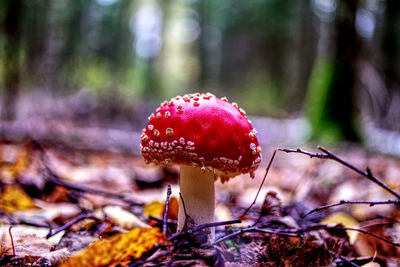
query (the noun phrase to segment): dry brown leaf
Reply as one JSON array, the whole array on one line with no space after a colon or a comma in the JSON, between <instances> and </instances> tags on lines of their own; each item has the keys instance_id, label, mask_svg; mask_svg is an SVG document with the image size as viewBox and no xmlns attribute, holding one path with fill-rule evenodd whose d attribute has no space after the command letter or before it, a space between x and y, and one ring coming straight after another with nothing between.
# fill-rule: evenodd
<instances>
[{"instance_id":1,"label":"dry brown leaf","mask_svg":"<svg viewBox=\"0 0 400 267\"><path fill-rule=\"evenodd\" d=\"M64 248L64 249L57 250L44 253L40 255L41 257L47 259L50 263L52 265L56 265L64 261L70 256L70 251L69 253L68 249Z\"/></svg>"},{"instance_id":2,"label":"dry brown leaf","mask_svg":"<svg viewBox=\"0 0 400 267\"><path fill-rule=\"evenodd\" d=\"M3 231L1 241L1 255L13 255L13 246L15 251L15 255L20 256L40 256L45 253L47 253L51 251L53 247L50 243L46 238L42 238L32 234L27 234L13 233L11 228L11 237L9 231Z\"/></svg>"},{"instance_id":3,"label":"dry brown leaf","mask_svg":"<svg viewBox=\"0 0 400 267\"><path fill-rule=\"evenodd\" d=\"M1 209L6 213L10 213L19 210L24 210L28 209L35 208L35 206L31 198L23 191L18 187L11 185L7 185L1 193L0 196L0 209Z\"/></svg>"},{"instance_id":4,"label":"dry brown leaf","mask_svg":"<svg viewBox=\"0 0 400 267\"><path fill-rule=\"evenodd\" d=\"M391 257L396 258L400 258L400 248L392 245L384 241L369 235L361 234L354 245L358 253L362 256L376 256L385 258L389 258ZM386 239L394 242L398 242L399 233L400 227L397 227L399 223L394 223L387 219L376 219L368 222L364 222L361 229Z\"/></svg>"},{"instance_id":5,"label":"dry brown leaf","mask_svg":"<svg viewBox=\"0 0 400 267\"><path fill-rule=\"evenodd\" d=\"M260 217L267 216L273 216L280 217L281 215L281 201L276 192L274 191L269 191L266 195L261 209L260 216Z\"/></svg>"},{"instance_id":6,"label":"dry brown leaf","mask_svg":"<svg viewBox=\"0 0 400 267\"><path fill-rule=\"evenodd\" d=\"M157 228L136 228L126 233L117 234L110 238L93 242L89 247L78 254L72 257L65 262L61 267L88 266L127 266L130 262L132 258L137 259L141 257L143 253L150 249L157 244L167 244L166 236Z\"/></svg>"},{"instance_id":7,"label":"dry brown leaf","mask_svg":"<svg viewBox=\"0 0 400 267\"><path fill-rule=\"evenodd\" d=\"M361 266L362 267L381 267L381 265L379 263L371 261L371 262L368 263Z\"/></svg>"}]
</instances>

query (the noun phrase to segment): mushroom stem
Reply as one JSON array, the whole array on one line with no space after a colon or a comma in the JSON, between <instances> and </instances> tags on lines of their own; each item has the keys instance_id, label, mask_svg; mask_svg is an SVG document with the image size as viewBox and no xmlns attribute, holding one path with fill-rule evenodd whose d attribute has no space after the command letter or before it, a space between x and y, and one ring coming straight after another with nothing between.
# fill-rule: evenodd
<instances>
[{"instance_id":1,"label":"mushroom stem","mask_svg":"<svg viewBox=\"0 0 400 267\"><path fill-rule=\"evenodd\" d=\"M183 207L182 201L179 201L178 223L177 230L179 232L183 231L185 224L185 209L187 214L193 221L195 225L186 225L189 229L201 224L214 222L215 195L214 190L214 173L209 171L204 171L200 168L183 165L180 170L180 191L185 207ZM212 226L210 229L211 232L207 239L210 241L214 240L215 230Z\"/></svg>"}]
</instances>

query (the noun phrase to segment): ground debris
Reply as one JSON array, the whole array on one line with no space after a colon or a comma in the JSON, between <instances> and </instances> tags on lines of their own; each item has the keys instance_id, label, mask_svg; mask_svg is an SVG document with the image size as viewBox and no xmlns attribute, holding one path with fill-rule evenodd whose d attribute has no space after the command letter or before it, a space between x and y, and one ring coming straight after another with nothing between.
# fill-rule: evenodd
<instances>
[{"instance_id":1,"label":"ground debris","mask_svg":"<svg viewBox=\"0 0 400 267\"><path fill-rule=\"evenodd\" d=\"M44 148L34 142L24 144L0 143L0 221L3 225L0 261L1 266L54 266L64 262L64 266L283 266L374 266L398 266L400 254L400 221L399 203L394 194L345 167L318 157L316 153L294 150L281 159L279 152L254 206L244 215L259 188L264 170L257 170L255 180L233 178L233 185L217 183L216 197L218 210L216 216L216 241L211 244L200 238L212 226L206 226L195 231L189 215L183 232L176 234L176 224L179 201L179 192L176 169L146 166L138 157L106 152L96 153L48 147ZM384 177L392 190L399 191L400 160L392 157L376 156L349 149L336 152L351 162L370 167L363 174ZM167 213L165 197L168 185L171 190ZM293 157L293 153L311 155L313 159L305 158ZM243 197L242 191L253 193Z\"/></svg>"}]
</instances>

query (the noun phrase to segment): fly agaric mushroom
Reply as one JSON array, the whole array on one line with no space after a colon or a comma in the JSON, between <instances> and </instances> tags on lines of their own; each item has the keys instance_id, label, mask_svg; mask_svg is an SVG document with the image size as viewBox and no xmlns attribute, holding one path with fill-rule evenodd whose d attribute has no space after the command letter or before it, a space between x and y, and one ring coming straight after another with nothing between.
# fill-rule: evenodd
<instances>
[{"instance_id":1,"label":"fly agaric mushroom","mask_svg":"<svg viewBox=\"0 0 400 267\"><path fill-rule=\"evenodd\" d=\"M194 226L214 221L215 198L214 193L214 181L219 178L224 182L240 174L249 173L252 178L261 160L261 150L256 135L256 131L245 115L245 111L235 103L229 103L226 97L220 99L209 93L205 94L196 93L183 96L178 96L162 103L155 113L150 115L148 123L141 136L141 153L147 163L164 164L168 165L175 164L180 165L180 188L182 200L179 204L178 219L178 232L182 231L185 225L186 214L192 218ZM212 228L207 240L214 240L214 229Z\"/></svg>"}]
</instances>

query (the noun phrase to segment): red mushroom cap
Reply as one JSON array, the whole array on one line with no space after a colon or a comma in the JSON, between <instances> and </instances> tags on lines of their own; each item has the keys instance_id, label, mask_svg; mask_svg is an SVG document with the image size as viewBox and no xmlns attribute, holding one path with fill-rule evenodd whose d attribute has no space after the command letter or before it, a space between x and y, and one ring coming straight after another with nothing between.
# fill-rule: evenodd
<instances>
[{"instance_id":1,"label":"red mushroom cap","mask_svg":"<svg viewBox=\"0 0 400 267\"><path fill-rule=\"evenodd\" d=\"M168 102L164 102L149 118L149 123L143 131L141 138L141 152L146 162L160 164L179 164L190 165L194 167L201 167L205 170L212 171L224 181L241 173L253 173L261 161L261 150L256 135L256 131L247 118L244 111L238 107L236 103L229 103L226 98L220 99L211 94L196 94L175 97Z\"/></svg>"}]
</instances>

